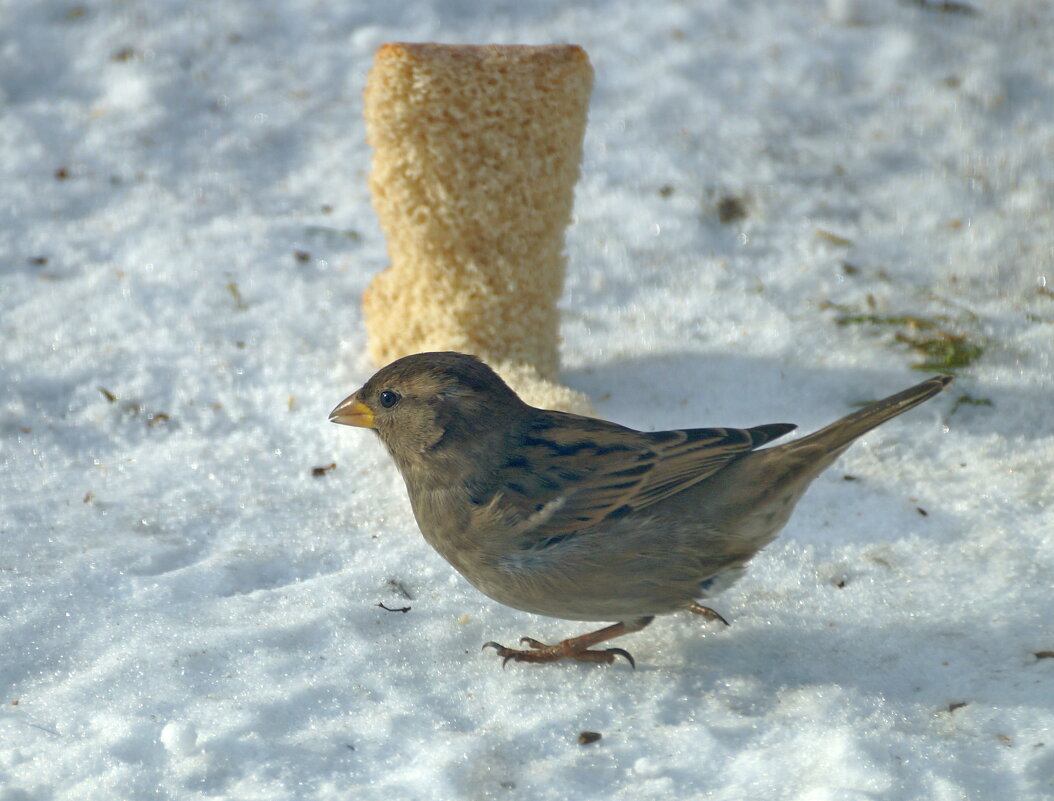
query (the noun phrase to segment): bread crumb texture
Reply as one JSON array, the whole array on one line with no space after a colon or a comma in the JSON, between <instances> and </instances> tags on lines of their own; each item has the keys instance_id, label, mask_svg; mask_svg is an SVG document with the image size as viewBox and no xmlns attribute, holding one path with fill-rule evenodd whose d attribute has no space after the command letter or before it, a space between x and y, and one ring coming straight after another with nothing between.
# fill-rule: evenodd
<instances>
[{"instance_id":1,"label":"bread crumb texture","mask_svg":"<svg viewBox=\"0 0 1054 801\"><path fill-rule=\"evenodd\" d=\"M597 411L585 394L565 386L552 379L542 377L534 367L524 362L493 362L491 365L526 403L539 408L554 409L587 416L597 416Z\"/></svg>"},{"instance_id":2,"label":"bread crumb texture","mask_svg":"<svg viewBox=\"0 0 1054 801\"><path fill-rule=\"evenodd\" d=\"M368 187L388 243L390 266L375 277L363 298L371 359L380 364L420 351L453 349L478 355L496 366L511 383L537 384L535 396L588 407L585 397L557 385L559 334L558 300L565 280L564 233L570 219L593 76L587 54L579 46L465 46L389 43L378 50L365 93L366 128L373 155Z\"/></svg>"}]
</instances>

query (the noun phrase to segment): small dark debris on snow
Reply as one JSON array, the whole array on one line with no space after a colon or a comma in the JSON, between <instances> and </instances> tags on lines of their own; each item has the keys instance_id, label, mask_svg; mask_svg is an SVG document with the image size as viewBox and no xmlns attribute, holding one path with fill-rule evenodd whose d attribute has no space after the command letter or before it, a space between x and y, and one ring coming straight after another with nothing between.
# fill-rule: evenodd
<instances>
[{"instance_id":1,"label":"small dark debris on snow","mask_svg":"<svg viewBox=\"0 0 1054 801\"><path fill-rule=\"evenodd\" d=\"M911 0L912 4L926 10L951 13L955 13L967 15L977 15L980 13L976 7L964 2L957 0Z\"/></svg>"},{"instance_id":2,"label":"small dark debris on snow","mask_svg":"<svg viewBox=\"0 0 1054 801\"><path fill-rule=\"evenodd\" d=\"M242 311L248 309L242 297L237 283L233 281L228 281L226 285L227 290L234 299L237 310Z\"/></svg>"},{"instance_id":3,"label":"small dark debris on snow","mask_svg":"<svg viewBox=\"0 0 1054 801\"><path fill-rule=\"evenodd\" d=\"M718 220L725 225L747 217L747 210L743 201L738 197L731 195L726 195L719 200L717 206Z\"/></svg>"},{"instance_id":4,"label":"small dark debris on snow","mask_svg":"<svg viewBox=\"0 0 1054 801\"><path fill-rule=\"evenodd\" d=\"M957 412L960 406L966 405L973 406L981 406L992 407L993 403L990 398L976 397L966 393L962 393L954 402L948 412L949 416Z\"/></svg>"},{"instance_id":5,"label":"small dark debris on snow","mask_svg":"<svg viewBox=\"0 0 1054 801\"><path fill-rule=\"evenodd\" d=\"M833 245L840 247L849 247L853 244L851 240L846 237L839 235L825 229L820 228L816 228L814 233L821 239Z\"/></svg>"}]
</instances>

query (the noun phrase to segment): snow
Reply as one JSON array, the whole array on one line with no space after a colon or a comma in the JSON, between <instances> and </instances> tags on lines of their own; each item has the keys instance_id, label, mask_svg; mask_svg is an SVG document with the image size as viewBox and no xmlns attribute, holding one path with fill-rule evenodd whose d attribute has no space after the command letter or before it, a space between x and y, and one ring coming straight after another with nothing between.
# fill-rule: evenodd
<instances>
[{"instance_id":1,"label":"snow","mask_svg":"<svg viewBox=\"0 0 1054 801\"><path fill-rule=\"evenodd\" d=\"M970 0L971 14L932 2L633 3L626 0L352 3L143 0L55 3L7 0L0 60L0 801L136 798L369 799L1042 799L1054 795L1054 657L1054 399L1054 75L1048 67L1054 10L1038 0ZM376 46L386 41L579 43L589 52L597 73L563 298L565 381L592 396L602 416L644 429L796 421L807 431L919 379L905 326L836 323L846 315L921 316L986 348L944 395L867 436L815 485L782 535L713 606L733 622L727 629L691 616L671 616L622 641L639 667L501 665L482 642L570 637L586 628L498 607L467 585L419 537L398 475L370 434L329 425L326 413L369 375L359 297L372 275L386 264L384 243L368 201L361 93Z\"/></svg>"}]
</instances>

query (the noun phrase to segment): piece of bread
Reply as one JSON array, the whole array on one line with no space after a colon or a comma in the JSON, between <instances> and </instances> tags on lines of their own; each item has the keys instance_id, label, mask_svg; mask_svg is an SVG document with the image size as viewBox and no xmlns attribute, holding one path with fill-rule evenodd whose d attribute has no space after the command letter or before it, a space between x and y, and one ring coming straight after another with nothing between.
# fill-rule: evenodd
<instances>
[{"instance_id":1,"label":"piece of bread","mask_svg":"<svg viewBox=\"0 0 1054 801\"><path fill-rule=\"evenodd\" d=\"M526 395L523 382L540 384L532 403L549 396L565 407L576 404L570 391L558 386L559 315L556 305L565 281L564 232L570 220L593 74L586 54L579 46L462 46L392 43L379 49L365 92L365 119L373 157L369 183L373 203L387 238L390 266L375 277L363 298L371 359L381 365L413 352L450 349L477 354L498 368L509 365L508 377Z\"/></svg>"}]
</instances>

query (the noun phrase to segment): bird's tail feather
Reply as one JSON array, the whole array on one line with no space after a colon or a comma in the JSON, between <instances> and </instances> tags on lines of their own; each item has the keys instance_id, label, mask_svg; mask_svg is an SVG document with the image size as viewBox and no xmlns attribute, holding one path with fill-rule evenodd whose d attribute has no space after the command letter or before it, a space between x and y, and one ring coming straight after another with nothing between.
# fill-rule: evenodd
<instances>
[{"instance_id":1,"label":"bird's tail feather","mask_svg":"<svg viewBox=\"0 0 1054 801\"><path fill-rule=\"evenodd\" d=\"M821 445L824 449L837 453L856 439L891 418L901 414L924 402L942 391L952 379L950 375L938 375L900 392L876 402L838 420L822 429L787 446L788 447Z\"/></svg>"}]
</instances>

